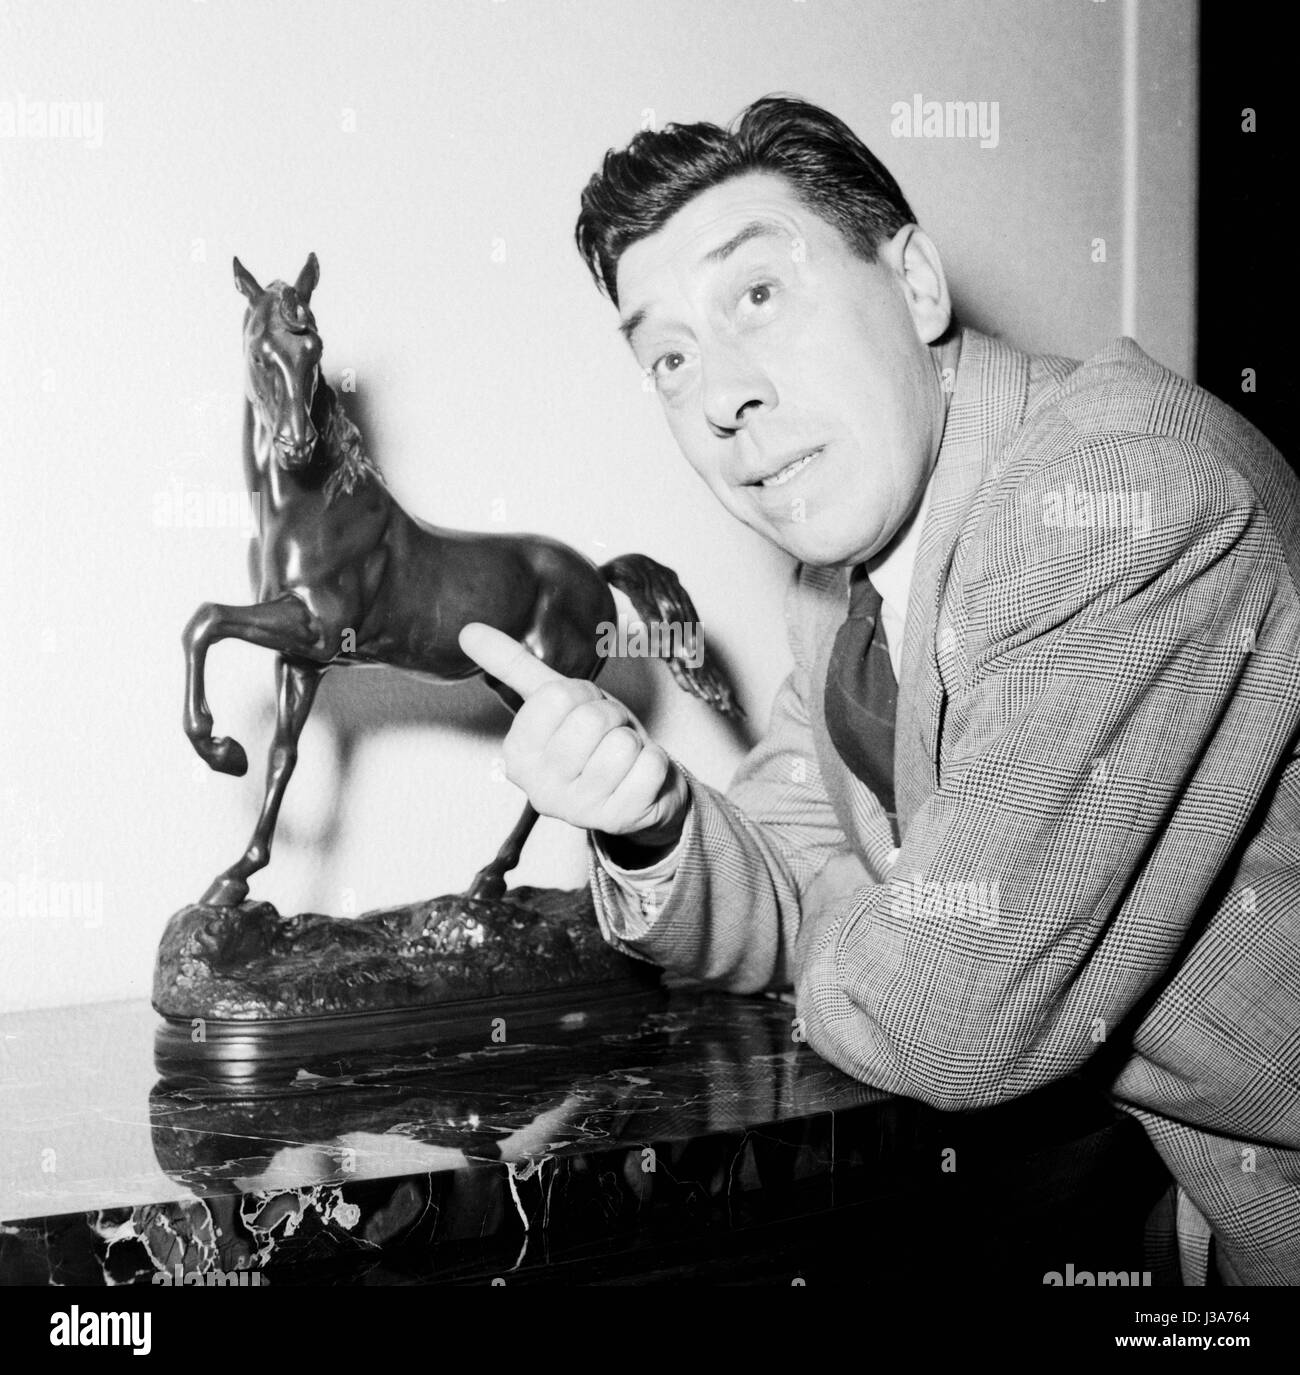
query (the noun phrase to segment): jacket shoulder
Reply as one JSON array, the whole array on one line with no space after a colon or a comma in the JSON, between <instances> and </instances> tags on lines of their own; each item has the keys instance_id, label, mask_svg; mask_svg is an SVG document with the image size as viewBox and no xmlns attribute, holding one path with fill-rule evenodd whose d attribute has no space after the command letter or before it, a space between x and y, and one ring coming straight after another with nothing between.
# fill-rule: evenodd
<instances>
[{"instance_id":1,"label":"jacket shoulder","mask_svg":"<svg viewBox=\"0 0 1300 1375\"><path fill-rule=\"evenodd\" d=\"M1275 532L1294 575L1300 565L1300 482L1280 451L1243 417L1209 392L1153 360L1130 338L1120 338L1084 362L1049 358L1036 360L1027 413L1002 466L1004 482L1033 484L1036 476L1055 466L1058 475L1080 461L1097 481L1106 475L1134 490L1152 490L1154 502L1176 508L1192 505L1224 511L1249 507L1258 511Z\"/></svg>"},{"instance_id":2,"label":"jacket shoulder","mask_svg":"<svg viewBox=\"0 0 1300 1375\"><path fill-rule=\"evenodd\" d=\"M1124 336L1085 361L1045 357L1031 360L1031 394L1021 438L1055 419L1067 420L1076 445L1087 446L1090 442L1139 437L1163 440L1240 470L1249 483L1262 468L1291 471L1279 451L1243 417L1212 394L1152 359L1131 339Z\"/></svg>"}]
</instances>

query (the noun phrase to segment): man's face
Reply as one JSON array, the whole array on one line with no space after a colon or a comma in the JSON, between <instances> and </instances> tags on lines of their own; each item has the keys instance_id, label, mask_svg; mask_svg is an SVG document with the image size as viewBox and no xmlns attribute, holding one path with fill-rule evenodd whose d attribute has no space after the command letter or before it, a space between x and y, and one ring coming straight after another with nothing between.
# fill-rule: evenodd
<instances>
[{"instance_id":1,"label":"man's face","mask_svg":"<svg viewBox=\"0 0 1300 1375\"><path fill-rule=\"evenodd\" d=\"M754 172L700 193L655 233L631 245L620 258L616 282L625 331L640 365L651 370L674 437L689 461L731 514L802 561L817 565L845 565L868 560L886 547L916 507L932 469L942 431L945 401L931 348L947 327L951 310L934 246L913 226L898 232L871 265L855 255L839 232L801 204L783 177Z\"/></svg>"}]
</instances>

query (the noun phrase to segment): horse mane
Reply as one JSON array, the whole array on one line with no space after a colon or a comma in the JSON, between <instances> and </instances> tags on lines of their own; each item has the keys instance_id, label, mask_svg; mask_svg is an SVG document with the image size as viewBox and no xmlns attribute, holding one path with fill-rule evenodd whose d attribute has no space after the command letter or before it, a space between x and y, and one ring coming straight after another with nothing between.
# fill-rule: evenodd
<instances>
[{"instance_id":1,"label":"horse mane","mask_svg":"<svg viewBox=\"0 0 1300 1375\"><path fill-rule=\"evenodd\" d=\"M330 471L323 488L327 502L332 503L337 497L350 495L359 481L366 479L374 481L386 488L382 475L367 453L360 430L347 416L337 393L333 393L323 439L331 460Z\"/></svg>"}]
</instances>

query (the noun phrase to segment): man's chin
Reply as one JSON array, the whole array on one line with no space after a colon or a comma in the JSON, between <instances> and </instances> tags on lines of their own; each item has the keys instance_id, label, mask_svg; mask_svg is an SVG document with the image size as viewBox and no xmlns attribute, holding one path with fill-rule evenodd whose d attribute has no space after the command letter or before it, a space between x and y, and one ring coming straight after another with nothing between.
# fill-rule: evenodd
<instances>
[{"instance_id":1,"label":"man's chin","mask_svg":"<svg viewBox=\"0 0 1300 1375\"><path fill-rule=\"evenodd\" d=\"M829 538L818 538L810 532L802 537L779 531L774 534L769 533L768 538L785 552L800 562L811 567L837 568L850 567L862 562L871 556L871 548L864 550L860 543Z\"/></svg>"},{"instance_id":2,"label":"man's chin","mask_svg":"<svg viewBox=\"0 0 1300 1375\"><path fill-rule=\"evenodd\" d=\"M818 519L799 521L791 519L773 519L771 513L759 514L741 504L724 500L724 505L744 524L767 541L798 561L812 567L850 567L870 557L878 549L878 542L864 542L860 532L853 533L826 527L829 523Z\"/></svg>"}]
</instances>

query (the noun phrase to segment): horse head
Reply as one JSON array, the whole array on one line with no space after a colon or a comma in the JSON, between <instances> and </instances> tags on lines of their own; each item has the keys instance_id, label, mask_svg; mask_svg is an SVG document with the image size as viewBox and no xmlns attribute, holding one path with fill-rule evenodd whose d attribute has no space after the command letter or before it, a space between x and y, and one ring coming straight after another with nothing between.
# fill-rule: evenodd
<instances>
[{"instance_id":1,"label":"horse head","mask_svg":"<svg viewBox=\"0 0 1300 1375\"><path fill-rule=\"evenodd\" d=\"M311 253L293 286L276 279L264 290L236 257L233 262L236 287L249 302L244 324L245 391L248 399L274 441L274 450L283 469L293 472L305 468L312 460L319 433L310 415L320 373L322 344L309 301L319 279L318 259Z\"/></svg>"}]
</instances>

